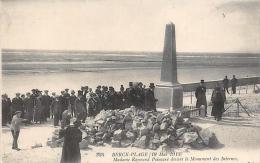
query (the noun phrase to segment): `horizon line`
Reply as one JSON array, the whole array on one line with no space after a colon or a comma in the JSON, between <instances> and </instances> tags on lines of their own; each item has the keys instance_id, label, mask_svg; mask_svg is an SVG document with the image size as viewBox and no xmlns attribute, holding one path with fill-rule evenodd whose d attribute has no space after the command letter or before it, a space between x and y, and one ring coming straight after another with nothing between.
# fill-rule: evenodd
<instances>
[{"instance_id":1,"label":"horizon line","mask_svg":"<svg viewBox=\"0 0 260 163\"><path fill-rule=\"evenodd\" d=\"M5 48L1 48L1 52L37 52L74 52L85 53L83 52L92 53L134 53L163 53L163 51L149 51L127 50L72 50L66 49L68 50L43 49L19 49ZM176 53L183 53L196 54L209 53L214 54L212 53L219 54L230 54L234 53L241 54L260 54L260 52L239 52L233 51L235 52L225 52L203 51L176 51Z\"/></svg>"}]
</instances>

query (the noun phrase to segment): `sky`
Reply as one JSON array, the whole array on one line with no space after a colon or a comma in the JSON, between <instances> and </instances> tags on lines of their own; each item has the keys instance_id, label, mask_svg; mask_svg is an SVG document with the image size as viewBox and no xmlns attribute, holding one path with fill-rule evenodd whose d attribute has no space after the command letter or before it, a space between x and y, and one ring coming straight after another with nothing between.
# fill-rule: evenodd
<instances>
[{"instance_id":1,"label":"sky","mask_svg":"<svg viewBox=\"0 0 260 163\"><path fill-rule=\"evenodd\" d=\"M165 25L170 22L175 23L176 33L176 48L178 52L241 52L260 53L260 0L72 0L2 0L1 7L1 47L13 49L38 49L61 50L92 50L139 51L163 51L163 46Z\"/></svg>"}]
</instances>

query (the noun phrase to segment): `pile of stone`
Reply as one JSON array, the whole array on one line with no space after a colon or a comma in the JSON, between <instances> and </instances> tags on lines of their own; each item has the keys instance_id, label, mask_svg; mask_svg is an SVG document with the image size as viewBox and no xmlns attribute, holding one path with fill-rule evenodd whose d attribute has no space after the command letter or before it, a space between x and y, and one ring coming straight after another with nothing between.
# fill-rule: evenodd
<instances>
[{"instance_id":1,"label":"pile of stone","mask_svg":"<svg viewBox=\"0 0 260 163\"><path fill-rule=\"evenodd\" d=\"M89 144L99 146L103 145L105 143L109 143L113 147L125 147L132 146L145 149L146 148L152 149L154 150L158 148L162 145L166 147L172 148L181 147L186 144L194 148L214 147L219 143L214 133L207 129L203 129L198 126L192 125L188 118L183 118L180 112L176 113L145 112L145 111L136 110L135 108L129 108L119 111L112 111L110 110L106 111L102 111L96 116L92 125L87 125L82 128L86 134L85 140L87 140Z\"/></svg>"},{"instance_id":2,"label":"pile of stone","mask_svg":"<svg viewBox=\"0 0 260 163\"><path fill-rule=\"evenodd\" d=\"M84 137L84 143L96 146L103 146L104 143L109 144L113 147L128 147L130 146L145 149L150 149L155 150L161 146L164 148L177 148L182 147L187 144L193 148L199 149L207 147L213 148L218 145L218 141L214 133L207 129L203 129L196 125L192 125L188 118L184 118L181 114L181 112L170 113L168 112L164 113L158 112L148 112L137 110L134 108L128 108L124 110L120 110L112 111L113 110L102 111L94 118L92 122L87 124L83 124L81 127Z\"/></svg>"}]
</instances>

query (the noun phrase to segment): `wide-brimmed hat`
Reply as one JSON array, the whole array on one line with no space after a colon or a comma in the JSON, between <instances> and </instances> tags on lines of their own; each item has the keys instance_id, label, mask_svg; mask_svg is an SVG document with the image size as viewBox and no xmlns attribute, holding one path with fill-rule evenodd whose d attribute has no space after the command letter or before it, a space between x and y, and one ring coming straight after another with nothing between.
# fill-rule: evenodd
<instances>
[{"instance_id":1,"label":"wide-brimmed hat","mask_svg":"<svg viewBox=\"0 0 260 163\"><path fill-rule=\"evenodd\" d=\"M66 88L65 87L65 91L68 91L70 89Z\"/></svg>"},{"instance_id":2,"label":"wide-brimmed hat","mask_svg":"<svg viewBox=\"0 0 260 163\"><path fill-rule=\"evenodd\" d=\"M16 95L20 95L20 93L16 93Z\"/></svg>"},{"instance_id":3,"label":"wide-brimmed hat","mask_svg":"<svg viewBox=\"0 0 260 163\"><path fill-rule=\"evenodd\" d=\"M71 90L72 95L74 93L76 92L73 90Z\"/></svg>"},{"instance_id":4,"label":"wide-brimmed hat","mask_svg":"<svg viewBox=\"0 0 260 163\"><path fill-rule=\"evenodd\" d=\"M22 111L16 111L15 114L22 113Z\"/></svg>"},{"instance_id":5,"label":"wide-brimmed hat","mask_svg":"<svg viewBox=\"0 0 260 163\"><path fill-rule=\"evenodd\" d=\"M80 126L81 126L81 121L79 120L75 120L73 123L73 125L77 127Z\"/></svg>"},{"instance_id":6,"label":"wide-brimmed hat","mask_svg":"<svg viewBox=\"0 0 260 163\"><path fill-rule=\"evenodd\" d=\"M154 83L150 83L149 87L152 88L156 87L155 86Z\"/></svg>"},{"instance_id":7,"label":"wide-brimmed hat","mask_svg":"<svg viewBox=\"0 0 260 163\"><path fill-rule=\"evenodd\" d=\"M83 91L79 90L78 91L78 95L83 95Z\"/></svg>"},{"instance_id":8,"label":"wide-brimmed hat","mask_svg":"<svg viewBox=\"0 0 260 163\"><path fill-rule=\"evenodd\" d=\"M101 85L98 85L97 88L101 88Z\"/></svg>"}]
</instances>

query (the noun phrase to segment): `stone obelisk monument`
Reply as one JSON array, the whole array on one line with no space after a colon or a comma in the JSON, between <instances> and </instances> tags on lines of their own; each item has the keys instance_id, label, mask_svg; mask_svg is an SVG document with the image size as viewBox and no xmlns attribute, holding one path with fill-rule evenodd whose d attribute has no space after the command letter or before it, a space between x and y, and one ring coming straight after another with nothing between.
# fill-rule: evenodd
<instances>
[{"instance_id":1,"label":"stone obelisk monument","mask_svg":"<svg viewBox=\"0 0 260 163\"><path fill-rule=\"evenodd\" d=\"M174 110L178 110L182 108L183 106L183 89L182 85L178 82L177 77L177 67L176 50L175 29L175 25L172 23L166 24L165 35L162 64L161 71L161 83L157 85L156 86L155 91L155 95L158 100L157 104L157 108L167 109Z\"/></svg>"}]
</instances>

